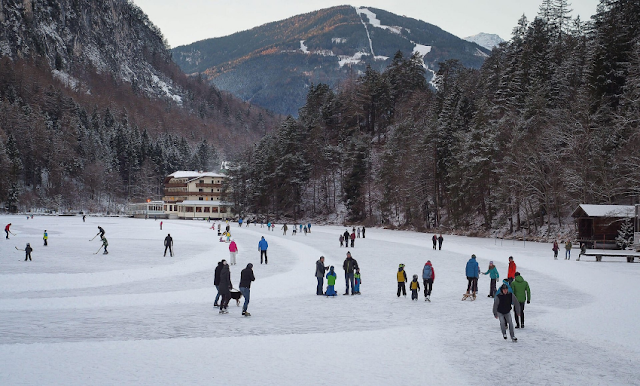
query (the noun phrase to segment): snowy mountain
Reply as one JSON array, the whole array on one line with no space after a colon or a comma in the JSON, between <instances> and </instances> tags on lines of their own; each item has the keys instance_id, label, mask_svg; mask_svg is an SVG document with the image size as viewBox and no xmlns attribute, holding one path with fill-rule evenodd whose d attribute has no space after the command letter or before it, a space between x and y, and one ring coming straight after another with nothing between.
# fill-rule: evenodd
<instances>
[{"instance_id":1,"label":"snowy mountain","mask_svg":"<svg viewBox=\"0 0 640 386\"><path fill-rule=\"evenodd\" d=\"M463 38L464 40L475 43L489 50L496 46L505 41L505 40L496 34L489 34L483 32Z\"/></svg>"},{"instance_id":2,"label":"snowy mountain","mask_svg":"<svg viewBox=\"0 0 640 386\"><path fill-rule=\"evenodd\" d=\"M292 17L288 19L271 23L224 37L205 40L172 49L175 62L188 74L202 73L218 87L248 101L284 114L297 115L298 109L304 102L308 88L311 84L326 83L333 87L349 77L354 72L358 74L363 73L367 66L380 71L387 67L398 50L408 57L417 50L423 57L428 79L432 80L439 63L451 59L459 59L465 66L477 68L481 66L489 51L474 43L467 42L431 24L404 16L399 16L380 9L365 7L338 6Z\"/></svg>"}]
</instances>

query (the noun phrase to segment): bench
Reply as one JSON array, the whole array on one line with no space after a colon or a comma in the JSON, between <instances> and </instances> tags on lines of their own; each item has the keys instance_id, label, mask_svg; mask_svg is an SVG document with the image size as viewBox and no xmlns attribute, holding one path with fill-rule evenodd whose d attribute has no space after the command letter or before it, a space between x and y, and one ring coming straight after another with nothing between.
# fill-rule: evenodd
<instances>
[{"instance_id":1,"label":"bench","mask_svg":"<svg viewBox=\"0 0 640 386\"><path fill-rule=\"evenodd\" d=\"M601 262L603 256L610 257L625 257L628 263L633 263L635 258L640 258L640 254L632 251L608 251L602 250L604 251L592 251L580 254L576 260L579 261L581 256L595 256L596 262Z\"/></svg>"}]
</instances>

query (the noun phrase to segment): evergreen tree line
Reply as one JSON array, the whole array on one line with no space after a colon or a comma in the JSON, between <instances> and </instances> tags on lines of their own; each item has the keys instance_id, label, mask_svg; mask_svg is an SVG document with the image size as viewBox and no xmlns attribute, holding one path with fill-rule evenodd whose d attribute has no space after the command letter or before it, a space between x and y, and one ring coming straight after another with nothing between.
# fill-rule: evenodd
<instances>
[{"instance_id":1,"label":"evergreen tree line","mask_svg":"<svg viewBox=\"0 0 640 386\"><path fill-rule=\"evenodd\" d=\"M565 221L579 203L630 203L640 192L640 2L629 0L601 0L596 13L588 23L570 16L571 9L566 0L544 0L536 17L531 22L524 16L516 23L511 40L495 48L479 70L466 68L454 60L441 63L435 80L436 92L426 84L420 56L405 57L399 51L389 66L381 73L369 68L364 73L353 77L335 91L320 83L311 87L298 119L288 118L277 132L272 133L237 156L232 182L233 196L240 212L294 217L345 214L347 220L421 228L446 227L461 229L522 229L551 232L569 224Z\"/></svg>"},{"instance_id":2,"label":"evergreen tree line","mask_svg":"<svg viewBox=\"0 0 640 386\"><path fill-rule=\"evenodd\" d=\"M150 134L145 127L140 127L125 108L116 104L88 107L89 103L77 94L56 86L51 80L42 78L40 71L30 72L34 68L27 66L18 69L30 75L13 77L4 72L0 81L0 190L1 209L12 211L39 208L61 210L118 211L126 201L162 199L162 182L165 176L178 170L212 170L220 164L216 148L205 139L195 140L191 137L163 132ZM6 72L12 66L10 61L4 61ZM155 119L167 119L166 114Z\"/></svg>"}]
</instances>

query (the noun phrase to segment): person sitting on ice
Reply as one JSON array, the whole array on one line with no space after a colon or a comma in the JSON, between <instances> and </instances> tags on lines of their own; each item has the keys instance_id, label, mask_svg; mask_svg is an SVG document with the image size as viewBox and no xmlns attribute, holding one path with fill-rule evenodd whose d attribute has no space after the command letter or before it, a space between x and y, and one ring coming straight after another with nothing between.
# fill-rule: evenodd
<instances>
[{"instance_id":1,"label":"person sitting on ice","mask_svg":"<svg viewBox=\"0 0 640 386\"><path fill-rule=\"evenodd\" d=\"M327 280L327 289L325 295L328 296L336 296L337 294L335 290L335 284L337 276L334 269L334 266L330 266L329 272L328 272L326 276Z\"/></svg>"}]
</instances>

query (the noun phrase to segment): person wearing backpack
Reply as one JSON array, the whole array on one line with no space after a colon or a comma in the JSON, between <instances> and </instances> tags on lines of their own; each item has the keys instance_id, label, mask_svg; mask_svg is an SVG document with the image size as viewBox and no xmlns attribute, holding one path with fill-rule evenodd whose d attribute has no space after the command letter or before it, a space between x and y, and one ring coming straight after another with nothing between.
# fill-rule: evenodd
<instances>
[{"instance_id":1,"label":"person wearing backpack","mask_svg":"<svg viewBox=\"0 0 640 386\"><path fill-rule=\"evenodd\" d=\"M425 264L422 275L423 279L424 289L425 301L430 301L430 297L433 283L435 278L435 272L433 268L430 259Z\"/></svg>"},{"instance_id":2,"label":"person wearing backpack","mask_svg":"<svg viewBox=\"0 0 640 386\"><path fill-rule=\"evenodd\" d=\"M527 281L525 281L518 271L517 273L516 271L514 280L511 284L512 290L518 301L520 306L520 310L519 319L517 313L515 316L516 328L524 328L524 315L525 301L528 305L531 299L531 295L530 288Z\"/></svg>"}]
</instances>

